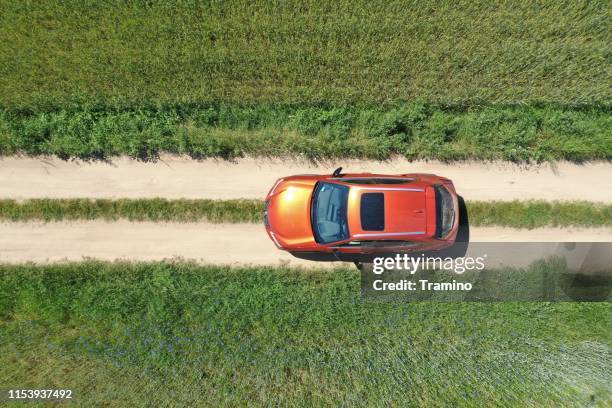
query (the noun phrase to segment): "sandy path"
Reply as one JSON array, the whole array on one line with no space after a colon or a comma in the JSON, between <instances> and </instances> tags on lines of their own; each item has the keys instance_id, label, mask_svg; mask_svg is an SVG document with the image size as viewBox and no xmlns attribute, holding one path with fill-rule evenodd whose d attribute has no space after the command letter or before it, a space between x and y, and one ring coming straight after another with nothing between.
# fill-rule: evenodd
<instances>
[{"instance_id":1,"label":"sandy path","mask_svg":"<svg viewBox=\"0 0 612 408\"><path fill-rule=\"evenodd\" d=\"M265 233L263 227L257 224L161 223L132 223L127 221L111 222L94 221L88 222L47 223L0 223L0 262L18 263L23 262L50 262L62 260L81 260L84 256L106 260L124 259L139 260L157 260L174 257L182 257L206 263L231 264L275 264L286 262L292 265L322 266L327 264L300 260L283 251L277 250ZM471 228L471 241L490 242L555 242L559 241L592 242L612 242L612 230L606 228L592 229L562 229L547 228L528 231L486 227L488 228ZM524 266L543 250L552 250L556 245L533 244L533 257L526 254L507 254L508 262L515 266Z\"/></svg>"},{"instance_id":2,"label":"sandy path","mask_svg":"<svg viewBox=\"0 0 612 408\"><path fill-rule=\"evenodd\" d=\"M353 160L341 160L336 163L317 165L304 161L251 159L242 159L232 162L211 159L198 161L172 156L166 156L156 163L144 163L125 158L115 158L112 163L64 161L55 158L39 159L8 157L0 159L0 198L26 199L47 197L52 198L79 197L102 198L128 198L151 197L180 198L262 198L277 178L287 175L309 173L329 173L337 166L342 165L346 171L357 172L402 173L415 172L436 173L453 179L458 191L466 200L511 200L515 199L582 200L612 202L612 163L596 163L581 165L560 162L554 167L547 165L525 167L504 163L476 163L446 164L435 162L409 162L402 158L385 163Z\"/></svg>"}]
</instances>

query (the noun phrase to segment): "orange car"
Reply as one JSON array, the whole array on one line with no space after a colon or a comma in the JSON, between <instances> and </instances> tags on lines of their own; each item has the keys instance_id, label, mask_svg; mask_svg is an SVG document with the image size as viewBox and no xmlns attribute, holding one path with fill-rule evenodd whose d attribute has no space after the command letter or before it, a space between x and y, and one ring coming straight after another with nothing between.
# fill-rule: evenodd
<instances>
[{"instance_id":1,"label":"orange car","mask_svg":"<svg viewBox=\"0 0 612 408\"><path fill-rule=\"evenodd\" d=\"M296 257L315 260L326 260L361 261L364 255L439 250L452 246L457 235L459 220L458 198L452 182L448 179L430 174L381 175L368 173L342 174L340 167L331 175L299 175L281 178L272 187L265 200L264 223L268 234L278 248L289 251Z\"/></svg>"}]
</instances>

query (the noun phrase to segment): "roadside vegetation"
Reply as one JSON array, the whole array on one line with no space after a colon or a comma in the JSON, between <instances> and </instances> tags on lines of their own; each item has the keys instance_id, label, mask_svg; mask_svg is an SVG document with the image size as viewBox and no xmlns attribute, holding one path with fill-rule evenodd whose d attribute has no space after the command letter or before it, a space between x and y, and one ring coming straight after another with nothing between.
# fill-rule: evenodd
<instances>
[{"instance_id":1,"label":"roadside vegetation","mask_svg":"<svg viewBox=\"0 0 612 408\"><path fill-rule=\"evenodd\" d=\"M609 55L611 43L606 23L608 4L602 1L583 3L551 2L538 3L438 2L341 1L330 4L319 2L172 2L136 2L124 3L60 1L32 2L0 0L0 50L0 155L22 154L99 159L122 154L146 160L153 159L161 152L184 154L194 157L279 156L303 156L313 159L341 157L387 159L397 154L411 159L540 161L555 160L608 160L612 159Z\"/></svg>"},{"instance_id":2,"label":"roadside vegetation","mask_svg":"<svg viewBox=\"0 0 612 408\"><path fill-rule=\"evenodd\" d=\"M236 200L181 199L171 200L158 198L153 199L33 199L22 201L7 199L0 199L0 220L9 221L42 221L99 220L113 221L123 219L134 221L156 221L189 222L206 221L216 223L251 223L262 222L263 201L242 199ZM499 201L470 201L466 203L470 226L502 226L516 228L561 227L612 227L612 204L595 203L583 201L560 201L556 202L536 201L516 201L507 202Z\"/></svg>"},{"instance_id":3,"label":"roadside vegetation","mask_svg":"<svg viewBox=\"0 0 612 408\"><path fill-rule=\"evenodd\" d=\"M516 405L564 406L571 405L608 406L612 400L609 377L611 343L609 333L610 303L555 303L541 302L463 303L425 302L401 303L360 300L359 274L351 268L305 270L282 267L240 268L194 265L187 263L115 263L85 262L72 264L0 266L0 382L6 386L72 388L79 404L159 404L251 405L404 405L408 401L415 405Z\"/></svg>"},{"instance_id":4,"label":"roadside vegetation","mask_svg":"<svg viewBox=\"0 0 612 408\"><path fill-rule=\"evenodd\" d=\"M567 160L575 162L612 159L612 116L609 108L569 108L556 105L524 106L493 106L464 109L444 107L421 102L395 104L388 107L319 107L271 105L245 106L179 104L158 106L97 106L89 105L49 112L0 112L0 155L20 154L37 155L45 154L68 158L102 159L110 156L125 155L144 160L154 160L161 152L187 155L195 158L220 157L229 159L242 156L305 157L313 160L344 157L385 160L399 155L411 159L465 160L470 159L513 161L517 162Z\"/></svg>"}]
</instances>

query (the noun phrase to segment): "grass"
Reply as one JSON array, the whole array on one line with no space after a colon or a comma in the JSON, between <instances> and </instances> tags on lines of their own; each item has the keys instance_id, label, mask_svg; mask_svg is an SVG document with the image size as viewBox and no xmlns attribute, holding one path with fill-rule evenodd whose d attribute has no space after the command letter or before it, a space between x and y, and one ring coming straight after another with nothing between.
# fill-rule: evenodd
<instances>
[{"instance_id":1,"label":"grass","mask_svg":"<svg viewBox=\"0 0 612 408\"><path fill-rule=\"evenodd\" d=\"M144 160L155 160L161 152L188 155L194 158L219 157L229 159L246 155L275 157L300 156L314 160L346 157L383 160L399 155L411 159L435 159L447 161L472 159L522 162L612 160L611 116L609 107L572 108L553 104L530 106L488 106L469 108L451 108L424 102L412 102L383 107L351 106L319 106L274 104L250 106L215 104L208 105L184 103L157 105L88 104L52 111L0 110L0 155L23 154L34 155L47 154L67 158L103 159L121 154Z\"/></svg>"},{"instance_id":2,"label":"grass","mask_svg":"<svg viewBox=\"0 0 612 408\"><path fill-rule=\"evenodd\" d=\"M612 402L610 383L610 303L448 303L426 302L406 303L360 301L358 273L351 269L300 270L282 267L238 268L172 263L110 263L88 262L73 264L0 266L0 383L7 387L31 388L50 386L74 389L79 404L138 405L276 405L291 406L352 405L569 406L585 405L606 406Z\"/></svg>"},{"instance_id":3,"label":"grass","mask_svg":"<svg viewBox=\"0 0 612 408\"><path fill-rule=\"evenodd\" d=\"M0 220L11 221L53 221L76 220L103 220L112 221L122 219L133 221L164 221L187 222L207 221L217 223L262 222L263 200L209 200L205 199L191 200L183 199L173 200L159 199L33 199L22 201L7 199L0 199ZM561 227L612 227L612 205L582 201L561 201L557 202L535 201L516 201L507 202L497 201L471 201L466 203L470 226L502 226L516 228Z\"/></svg>"},{"instance_id":4,"label":"grass","mask_svg":"<svg viewBox=\"0 0 612 408\"><path fill-rule=\"evenodd\" d=\"M610 65L609 5L606 1L580 2L506 2L498 5L487 1L458 2L362 0L329 3L294 1L279 3L260 1L197 2L183 1L168 3L153 1L117 2L95 1L65 1L25 2L17 0L1 0L0 5L0 87L0 107L39 109L91 102L125 101L132 103L195 102L315 104L324 103L339 105L358 103L375 104L422 99L441 104L531 104L537 102L596 105L610 103Z\"/></svg>"},{"instance_id":5,"label":"grass","mask_svg":"<svg viewBox=\"0 0 612 408\"><path fill-rule=\"evenodd\" d=\"M234 200L214 200L202 199L196 200L182 199L170 200L157 198L155 199L35 199L18 202L10 199L0 199L0 219L11 221L39 221L88 220L94 220L98 219L110 221L125 219L132 221L169 221L184 222L207 221L217 223L229 222L233 223L248 222L258 222L262 221L263 201L242 199Z\"/></svg>"},{"instance_id":6,"label":"grass","mask_svg":"<svg viewBox=\"0 0 612 408\"><path fill-rule=\"evenodd\" d=\"M593 203L584 201L557 201L549 202L537 200L523 201L516 200L508 202L494 201L490 202L478 201L466 203L470 225L477 226L502 226L516 228L561 227L612 227L612 204Z\"/></svg>"}]
</instances>

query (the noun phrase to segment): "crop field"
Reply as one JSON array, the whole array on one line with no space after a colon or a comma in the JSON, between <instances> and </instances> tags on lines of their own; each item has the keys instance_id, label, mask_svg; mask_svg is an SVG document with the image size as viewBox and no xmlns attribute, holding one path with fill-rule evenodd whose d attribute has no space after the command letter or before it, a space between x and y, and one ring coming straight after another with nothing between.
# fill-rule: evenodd
<instances>
[{"instance_id":1,"label":"crop field","mask_svg":"<svg viewBox=\"0 0 612 408\"><path fill-rule=\"evenodd\" d=\"M50 221L99 220L114 221L122 219L133 221L162 221L189 222L206 221L216 223L262 223L263 201L257 200L191 200L185 199L171 200L161 199L36 199L21 201L0 198L0 220L11 221ZM612 205L582 201L570 201L550 202L533 200L529 201L510 201L474 201L465 203L470 226L496 226L531 229L541 227L612 227Z\"/></svg>"},{"instance_id":2,"label":"crop field","mask_svg":"<svg viewBox=\"0 0 612 408\"><path fill-rule=\"evenodd\" d=\"M45 266L0 266L0 351L4 359L0 369L0 381L7 386L49 385L73 388L81 404L118 401L142 406L145 394L151 403L234 405L247 401L256 405L346 405L389 404L477 406L483 404L558 406L583 405L605 406L611 402L609 328L611 312L609 303L441 303L435 302L395 303L360 300L358 272L349 269L307 270L268 267L238 268L193 265L186 263L84 263Z\"/></svg>"},{"instance_id":3,"label":"crop field","mask_svg":"<svg viewBox=\"0 0 612 408\"><path fill-rule=\"evenodd\" d=\"M312 159L343 157L387 159L394 155L441 160L488 159L516 161L583 160L610 160L612 148L609 132L611 121L609 6L606 2L543 2L539 3L435 2L342 1L329 4L318 2L172 2L37 2L0 0L0 42L0 154L50 154L62 157L102 158L121 154L143 159L155 159L161 152L185 154L195 157L278 156L305 156Z\"/></svg>"},{"instance_id":4,"label":"crop field","mask_svg":"<svg viewBox=\"0 0 612 408\"><path fill-rule=\"evenodd\" d=\"M0 44L0 102L7 107L40 107L68 105L76 101L97 102L117 99L132 102L198 102L318 104L383 103L420 98L440 104L505 104L551 102L566 104L610 104L610 55L609 5L606 1L580 2L505 2L497 5L486 1L465 2L403 1L346 1L323 3L316 1L263 2L235 1L176 2L138 1L131 2L71 1L24 2L16 0L1 0L0 38L8 39Z\"/></svg>"}]
</instances>

